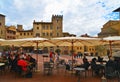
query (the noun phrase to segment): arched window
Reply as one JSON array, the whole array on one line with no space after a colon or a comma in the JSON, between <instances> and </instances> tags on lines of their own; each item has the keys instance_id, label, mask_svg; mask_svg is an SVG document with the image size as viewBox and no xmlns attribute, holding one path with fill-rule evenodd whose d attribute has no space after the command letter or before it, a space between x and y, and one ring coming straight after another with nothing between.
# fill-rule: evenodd
<instances>
[{"instance_id":1,"label":"arched window","mask_svg":"<svg viewBox=\"0 0 120 82\"><path fill-rule=\"evenodd\" d=\"M37 27L37 31L39 28L40 27Z\"/></svg>"},{"instance_id":2,"label":"arched window","mask_svg":"<svg viewBox=\"0 0 120 82\"><path fill-rule=\"evenodd\" d=\"M40 37L40 33L36 33L36 37Z\"/></svg>"}]
</instances>

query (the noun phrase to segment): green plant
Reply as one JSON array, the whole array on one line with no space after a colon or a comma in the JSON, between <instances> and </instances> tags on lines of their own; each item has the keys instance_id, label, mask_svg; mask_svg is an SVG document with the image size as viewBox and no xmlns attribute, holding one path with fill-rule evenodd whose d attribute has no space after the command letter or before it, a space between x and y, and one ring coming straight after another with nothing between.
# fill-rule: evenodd
<instances>
[{"instance_id":1,"label":"green plant","mask_svg":"<svg viewBox=\"0 0 120 82\"><path fill-rule=\"evenodd\" d=\"M60 49L56 49L55 51L56 53L60 53L62 51Z\"/></svg>"},{"instance_id":2,"label":"green plant","mask_svg":"<svg viewBox=\"0 0 120 82\"><path fill-rule=\"evenodd\" d=\"M105 46L103 45L99 45L95 47L96 51L97 52L99 56L106 55L107 50Z\"/></svg>"}]
</instances>

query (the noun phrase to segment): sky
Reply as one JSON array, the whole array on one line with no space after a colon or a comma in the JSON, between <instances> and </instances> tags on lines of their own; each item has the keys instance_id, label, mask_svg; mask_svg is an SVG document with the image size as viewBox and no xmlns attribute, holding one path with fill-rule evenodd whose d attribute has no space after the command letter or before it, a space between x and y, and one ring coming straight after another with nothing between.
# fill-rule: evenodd
<instances>
[{"instance_id":1,"label":"sky","mask_svg":"<svg viewBox=\"0 0 120 82\"><path fill-rule=\"evenodd\" d=\"M110 20L119 20L119 14L118 12L114 12L112 11L120 7L120 1L118 0L0 0L0 14L2 14L6 16L6 25L8 26L13 25L17 26L17 24L21 24L25 30L29 30L29 29L33 28L33 22L34 20L40 22L40 21L47 22L51 22L51 19L52 15L63 15L63 32L68 32L75 35L79 36L86 33L91 36L97 36L98 33L101 32L101 29L105 23L106 23Z\"/></svg>"}]
</instances>

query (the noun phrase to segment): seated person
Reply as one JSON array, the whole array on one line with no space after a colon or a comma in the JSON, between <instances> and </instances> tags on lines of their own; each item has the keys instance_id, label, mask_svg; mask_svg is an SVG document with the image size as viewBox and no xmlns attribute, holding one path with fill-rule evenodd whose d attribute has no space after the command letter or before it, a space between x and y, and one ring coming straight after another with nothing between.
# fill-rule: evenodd
<instances>
[{"instance_id":1,"label":"seated person","mask_svg":"<svg viewBox=\"0 0 120 82\"><path fill-rule=\"evenodd\" d=\"M91 62L91 66L92 70L97 74L95 75L99 75L100 70L103 70L105 68L101 65L96 64L96 60L98 59L94 58L93 58Z\"/></svg>"},{"instance_id":2,"label":"seated person","mask_svg":"<svg viewBox=\"0 0 120 82\"><path fill-rule=\"evenodd\" d=\"M35 66L36 68L37 62L35 58L34 58L30 55L28 55L27 60L27 61L31 63L30 67L29 65L30 70L34 68Z\"/></svg>"},{"instance_id":3,"label":"seated person","mask_svg":"<svg viewBox=\"0 0 120 82\"><path fill-rule=\"evenodd\" d=\"M18 66L21 66L23 71L27 71L27 67L28 65L26 61L22 58L20 58L17 63Z\"/></svg>"},{"instance_id":4,"label":"seated person","mask_svg":"<svg viewBox=\"0 0 120 82\"><path fill-rule=\"evenodd\" d=\"M116 69L119 73L120 75L120 60L117 62Z\"/></svg>"},{"instance_id":5,"label":"seated person","mask_svg":"<svg viewBox=\"0 0 120 82\"><path fill-rule=\"evenodd\" d=\"M84 70L88 70L88 69L90 65L90 63L89 63L87 58L83 58L83 64L76 67L81 67L86 69Z\"/></svg>"},{"instance_id":6,"label":"seated person","mask_svg":"<svg viewBox=\"0 0 120 82\"><path fill-rule=\"evenodd\" d=\"M97 59L98 62L103 62L103 57L102 59L99 55L98 57L98 61Z\"/></svg>"},{"instance_id":7,"label":"seated person","mask_svg":"<svg viewBox=\"0 0 120 82\"><path fill-rule=\"evenodd\" d=\"M110 57L109 61L106 63L106 65L105 74L106 78L112 78L117 76L117 72L115 71L119 71L116 69L119 69L119 66L115 60L114 62L114 58Z\"/></svg>"},{"instance_id":8,"label":"seated person","mask_svg":"<svg viewBox=\"0 0 120 82\"><path fill-rule=\"evenodd\" d=\"M86 62L87 59L85 55L83 58L83 63Z\"/></svg>"},{"instance_id":9,"label":"seated person","mask_svg":"<svg viewBox=\"0 0 120 82\"><path fill-rule=\"evenodd\" d=\"M111 67L115 70L117 66L115 65L117 64L114 60L114 58L110 57L110 59L109 59L107 63L106 61L106 67Z\"/></svg>"},{"instance_id":10,"label":"seated person","mask_svg":"<svg viewBox=\"0 0 120 82\"><path fill-rule=\"evenodd\" d=\"M88 70L88 69L90 65L90 64L86 58L84 61L83 67L87 70Z\"/></svg>"}]
</instances>

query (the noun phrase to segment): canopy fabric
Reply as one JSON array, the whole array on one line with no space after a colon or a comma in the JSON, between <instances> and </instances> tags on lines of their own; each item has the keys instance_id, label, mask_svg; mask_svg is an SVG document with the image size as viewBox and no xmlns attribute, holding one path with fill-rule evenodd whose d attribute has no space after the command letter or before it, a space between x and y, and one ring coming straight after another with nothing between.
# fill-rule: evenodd
<instances>
[{"instance_id":1,"label":"canopy fabric","mask_svg":"<svg viewBox=\"0 0 120 82\"><path fill-rule=\"evenodd\" d=\"M37 37L35 38L27 38L19 39L11 40L7 40L2 43L2 45L8 45L21 46L37 46L35 45L40 46L53 46L55 45L46 38L43 38Z\"/></svg>"},{"instance_id":2,"label":"canopy fabric","mask_svg":"<svg viewBox=\"0 0 120 82\"><path fill-rule=\"evenodd\" d=\"M5 39L0 39L0 45L2 45L5 41Z\"/></svg>"},{"instance_id":3,"label":"canopy fabric","mask_svg":"<svg viewBox=\"0 0 120 82\"><path fill-rule=\"evenodd\" d=\"M51 38L55 40L55 39L58 40L100 40L100 38L96 38L84 37L60 37L56 38Z\"/></svg>"},{"instance_id":4,"label":"canopy fabric","mask_svg":"<svg viewBox=\"0 0 120 82\"><path fill-rule=\"evenodd\" d=\"M119 41L120 40L120 36L108 36L110 37L106 37L101 40L108 41Z\"/></svg>"},{"instance_id":5,"label":"canopy fabric","mask_svg":"<svg viewBox=\"0 0 120 82\"><path fill-rule=\"evenodd\" d=\"M120 57L120 51L116 51L118 52L114 52L112 55L115 57Z\"/></svg>"},{"instance_id":6,"label":"canopy fabric","mask_svg":"<svg viewBox=\"0 0 120 82\"><path fill-rule=\"evenodd\" d=\"M90 44L89 45L91 44L92 46L94 40L95 41L96 40L97 41L101 40L99 38L95 38L83 37L60 37L58 38L52 38L51 40L55 42L56 42L56 43L59 47L62 43L62 46L71 46L71 49L72 53L71 51L72 56L72 60L73 60L73 56L74 52L73 53L74 48L73 50L74 46L82 45L82 46ZM72 65L73 67L73 63L72 61ZM91 42L89 42L90 40Z\"/></svg>"},{"instance_id":7,"label":"canopy fabric","mask_svg":"<svg viewBox=\"0 0 120 82\"><path fill-rule=\"evenodd\" d=\"M86 45L90 46L94 45L98 45L101 39L100 38L96 38L82 37L61 37L57 38L52 38L50 39L55 41L54 44L56 41L56 45L63 46L72 46L71 42L72 44L73 42L74 46L82 46ZM94 43L94 41L95 41L95 42Z\"/></svg>"},{"instance_id":8,"label":"canopy fabric","mask_svg":"<svg viewBox=\"0 0 120 82\"><path fill-rule=\"evenodd\" d=\"M114 55L112 53L112 43L115 42L113 43L118 43L120 40L120 36L111 36L103 38L102 37L102 41L105 41L109 43L110 47L110 56Z\"/></svg>"}]
</instances>

